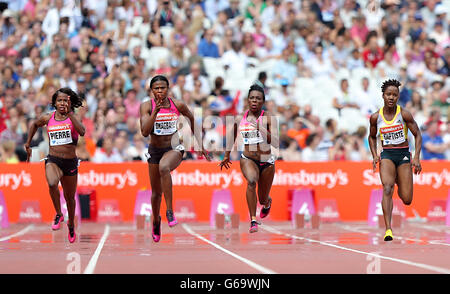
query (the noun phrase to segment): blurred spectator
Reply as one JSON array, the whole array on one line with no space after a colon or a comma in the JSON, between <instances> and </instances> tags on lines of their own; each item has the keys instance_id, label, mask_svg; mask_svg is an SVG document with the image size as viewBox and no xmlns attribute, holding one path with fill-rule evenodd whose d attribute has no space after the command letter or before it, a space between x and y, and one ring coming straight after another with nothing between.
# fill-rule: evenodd
<instances>
[{"instance_id":1,"label":"blurred spectator","mask_svg":"<svg viewBox=\"0 0 450 294\"><path fill-rule=\"evenodd\" d=\"M204 57L212 57L217 58L220 56L219 53L219 49L217 44L212 40L214 35L213 29L209 29L204 32L204 35L199 44L198 49L198 55Z\"/></svg>"},{"instance_id":2,"label":"blurred spectator","mask_svg":"<svg viewBox=\"0 0 450 294\"><path fill-rule=\"evenodd\" d=\"M359 108L359 107L354 98L354 96L349 90L349 84L348 80L345 78L340 81L340 90L337 94L337 96L333 98L332 103L333 107L335 107L339 112L340 114L341 109L348 107L349 108Z\"/></svg>"},{"instance_id":3,"label":"blurred spectator","mask_svg":"<svg viewBox=\"0 0 450 294\"><path fill-rule=\"evenodd\" d=\"M2 162L10 164L18 163L19 159L15 152L16 148L16 143L13 141L5 141L7 140L3 141L0 147L0 162Z\"/></svg>"},{"instance_id":4,"label":"blurred spectator","mask_svg":"<svg viewBox=\"0 0 450 294\"><path fill-rule=\"evenodd\" d=\"M228 18L228 19L232 19L240 15L241 14L239 6L240 2L240 0L229 0L229 7L225 8L225 12Z\"/></svg>"},{"instance_id":5,"label":"blurred spectator","mask_svg":"<svg viewBox=\"0 0 450 294\"><path fill-rule=\"evenodd\" d=\"M327 160L323 158L320 155L318 148L321 138L319 134L317 133L313 133L309 135L308 136L305 141L305 148L302 149L302 161L306 162Z\"/></svg>"},{"instance_id":6,"label":"blurred spectator","mask_svg":"<svg viewBox=\"0 0 450 294\"><path fill-rule=\"evenodd\" d=\"M372 69L372 68L376 68L377 64L384 59L384 55L382 50L378 45L378 37L376 31L372 31L368 33L364 51L362 53L363 60L365 64L366 67Z\"/></svg>"},{"instance_id":7,"label":"blurred spectator","mask_svg":"<svg viewBox=\"0 0 450 294\"><path fill-rule=\"evenodd\" d=\"M208 78L202 75L201 74L201 67L200 63L196 62L191 64L190 68L190 72L186 77L184 89L191 92L194 91L195 86L195 82L198 81L200 84L200 93L202 93L202 95L208 95L210 92L210 88Z\"/></svg>"},{"instance_id":8,"label":"blurred spectator","mask_svg":"<svg viewBox=\"0 0 450 294\"><path fill-rule=\"evenodd\" d=\"M274 82L281 86L286 85L292 85L294 82L295 78L297 74L295 66L289 62L289 51L285 49L282 53L281 59L276 63L272 71Z\"/></svg>"},{"instance_id":9,"label":"blurred spectator","mask_svg":"<svg viewBox=\"0 0 450 294\"><path fill-rule=\"evenodd\" d=\"M126 108L126 116L131 116L137 118L139 117L139 111L141 102L136 98L137 93L135 89L131 88L133 89L128 90L126 94L126 97L123 102Z\"/></svg>"},{"instance_id":10,"label":"blurred spectator","mask_svg":"<svg viewBox=\"0 0 450 294\"><path fill-rule=\"evenodd\" d=\"M158 7L155 13L154 18L154 19L159 21L159 26L173 26L174 18L174 12L172 8L172 5L170 0L163 0L159 2Z\"/></svg>"},{"instance_id":11,"label":"blurred spectator","mask_svg":"<svg viewBox=\"0 0 450 294\"><path fill-rule=\"evenodd\" d=\"M84 137L80 137L76 148L76 153L79 160L84 161L90 161L91 159L91 155L88 150L86 146L86 141Z\"/></svg>"},{"instance_id":12,"label":"blurred spectator","mask_svg":"<svg viewBox=\"0 0 450 294\"><path fill-rule=\"evenodd\" d=\"M449 144L444 142L443 138L438 134L438 123L435 121L430 121L427 125L426 131L422 135L423 140L422 141L422 156L424 160L429 160L436 159L441 160L445 159L445 153L448 148L450 148Z\"/></svg>"},{"instance_id":13,"label":"blurred spectator","mask_svg":"<svg viewBox=\"0 0 450 294\"><path fill-rule=\"evenodd\" d=\"M98 147L96 150L94 155L92 159L92 162L99 163L106 163L123 162L123 159L120 154L116 149L114 146L113 138L107 137L103 139L102 147Z\"/></svg>"},{"instance_id":14,"label":"blurred spectator","mask_svg":"<svg viewBox=\"0 0 450 294\"><path fill-rule=\"evenodd\" d=\"M294 126L288 130L287 135L292 139L296 140L296 141L298 145L301 149L305 148L307 146L306 141L306 140L311 133L311 129L313 129L313 128L312 124L305 119L301 117L297 117L294 121Z\"/></svg>"},{"instance_id":15,"label":"blurred spectator","mask_svg":"<svg viewBox=\"0 0 450 294\"><path fill-rule=\"evenodd\" d=\"M238 41L232 41L231 46L233 48L225 52L222 57L222 63L226 71L240 74L245 73L247 66L248 61L247 58L248 57L242 50L242 44Z\"/></svg>"}]
</instances>

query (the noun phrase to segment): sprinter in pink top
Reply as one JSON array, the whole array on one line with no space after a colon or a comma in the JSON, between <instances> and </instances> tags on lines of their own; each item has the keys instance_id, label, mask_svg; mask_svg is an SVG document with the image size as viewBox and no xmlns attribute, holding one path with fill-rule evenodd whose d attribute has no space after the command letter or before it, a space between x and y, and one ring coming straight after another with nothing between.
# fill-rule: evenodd
<instances>
[{"instance_id":1,"label":"sprinter in pink top","mask_svg":"<svg viewBox=\"0 0 450 294\"><path fill-rule=\"evenodd\" d=\"M221 170L224 166L227 170L231 165L230 154L232 150L239 132L244 148L240 161L240 166L243 174L247 181L246 197L251 221L249 233L253 233L258 231L258 223L256 215L257 203L259 197L259 202L263 207L260 212L260 217L264 218L269 214L271 206L272 200L269 194L273 181L275 170L275 157L271 152L271 146L278 147L278 129L276 120L272 123L273 116L262 109L265 101L265 96L263 88L258 85L252 85L249 91L247 100L249 109L244 114L236 118L233 128L226 129L234 133L227 135L227 139L231 137L233 138L232 142L227 142L226 150L223 161L219 164ZM257 184L258 186L258 198L256 191Z\"/></svg>"},{"instance_id":2,"label":"sprinter in pink top","mask_svg":"<svg viewBox=\"0 0 450 294\"><path fill-rule=\"evenodd\" d=\"M169 226L172 227L176 225L177 221L173 212L172 195L172 181L170 172L179 166L182 160L185 148L180 142L178 134L178 121L180 114L188 118L192 132L201 147L200 153L209 161L210 159L208 153L204 147L201 139L200 134L194 132L195 128L194 117L190 110L184 102L180 100L174 100L168 97L169 85L169 80L164 76L158 75L152 78L149 87L149 96L154 98L141 104L140 111L140 118L141 132L144 137L150 136L150 142L148 150L148 156L149 174L152 191L151 201L152 205L153 226L152 227L152 237L155 242L159 242L161 235L161 227L160 206L163 192L167 208L166 215Z\"/></svg>"},{"instance_id":3,"label":"sprinter in pink top","mask_svg":"<svg viewBox=\"0 0 450 294\"><path fill-rule=\"evenodd\" d=\"M57 110L53 112L45 114L38 118L32 123L27 140L24 146L27 152L27 163L31 156L31 152L30 143L38 128L47 126L47 131L49 142L49 153L45 161L45 172L50 194L56 213L54 221L52 225L52 230L59 230L61 222L65 221L61 210L60 197L60 193L58 187L59 182L61 182L65 199L67 204L68 216L68 237L70 244L76 240L76 236L74 228L75 204L75 194L77 187L78 159L76 155L76 147L79 136L84 136L85 132L85 128L81 122L75 117L74 112L75 108L82 106L82 99L73 91L69 88L61 88L54 93L52 97L52 106Z\"/></svg>"}]
</instances>

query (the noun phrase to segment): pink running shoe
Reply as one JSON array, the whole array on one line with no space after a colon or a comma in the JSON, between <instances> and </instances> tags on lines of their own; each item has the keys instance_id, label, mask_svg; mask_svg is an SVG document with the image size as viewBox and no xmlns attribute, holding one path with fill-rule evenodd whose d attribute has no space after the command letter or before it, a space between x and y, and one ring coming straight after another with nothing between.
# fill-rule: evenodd
<instances>
[{"instance_id":1,"label":"pink running shoe","mask_svg":"<svg viewBox=\"0 0 450 294\"><path fill-rule=\"evenodd\" d=\"M263 207L260 212L260 217L263 218L267 217L269 215L271 207L272 200L269 196L268 202L269 206L268 208Z\"/></svg>"},{"instance_id":2,"label":"pink running shoe","mask_svg":"<svg viewBox=\"0 0 450 294\"><path fill-rule=\"evenodd\" d=\"M250 233L254 233L258 231L258 222L256 221L251 221L251 225L249 231Z\"/></svg>"},{"instance_id":3,"label":"pink running shoe","mask_svg":"<svg viewBox=\"0 0 450 294\"><path fill-rule=\"evenodd\" d=\"M161 217L159 217L159 221L158 224L153 223L152 232L152 237L154 241L155 242L159 242L161 238Z\"/></svg>"},{"instance_id":4,"label":"pink running shoe","mask_svg":"<svg viewBox=\"0 0 450 294\"><path fill-rule=\"evenodd\" d=\"M74 243L76 239L76 234L73 226L72 228L68 226L69 233L68 234L68 238L70 243Z\"/></svg>"},{"instance_id":5,"label":"pink running shoe","mask_svg":"<svg viewBox=\"0 0 450 294\"><path fill-rule=\"evenodd\" d=\"M166 215L168 222L169 227L173 227L174 226L178 223L174 215L172 210L167 210L166 213Z\"/></svg>"},{"instance_id":6,"label":"pink running shoe","mask_svg":"<svg viewBox=\"0 0 450 294\"><path fill-rule=\"evenodd\" d=\"M52 230L59 230L60 228L61 223L64 222L64 216L62 215L57 214L54 220L54 223L52 225Z\"/></svg>"}]
</instances>

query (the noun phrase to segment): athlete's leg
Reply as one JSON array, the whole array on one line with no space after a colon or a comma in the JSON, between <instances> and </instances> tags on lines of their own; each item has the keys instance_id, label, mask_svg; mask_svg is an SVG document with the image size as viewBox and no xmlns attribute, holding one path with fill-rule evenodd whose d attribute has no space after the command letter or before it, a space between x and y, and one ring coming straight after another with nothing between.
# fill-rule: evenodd
<instances>
[{"instance_id":1,"label":"athlete's leg","mask_svg":"<svg viewBox=\"0 0 450 294\"><path fill-rule=\"evenodd\" d=\"M412 201L413 197L413 177L412 168L410 163L404 163L397 167L397 177L398 195L405 205L410 205Z\"/></svg>"},{"instance_id":2,"label":"athlete's leg","mask_svg":"<svg viewBox=\"0 0 450 294\"><path fill-rule=\"evenodd\" d=\"M182 154L180 151L172 150L165 153L161 159L159 165L159 172L161 177L162 191L163 191L167 209L167 210L173 211L172 196L172 180L170 172L179 166L182 160Z\"/></svg>"},{"instance_id":3,"label":"athlete's leg","mask_svg":"<svg viewBox=\"0 0 450 294\"><path fill-rule=\"evenodd\" d=\"M259 177L258 186L258 193L259 203L264 206L266 206L270 203L268 203L269 199L269 195L272 185L275 172L275 166L273 165L269 165L271 166L265 168L262 172Z\"/></svg>"},{"instance_id":4,"label":"athlete's leg","mask_svg":"<svg viewBox=\"0 0 450 294\"><path fill-rule=\"evenodd\" d=\"M160 208L162 196L161 179L160 180L159 165L157 164L149 163L148 165L150 181L152 191L151 200L153 220L153 223L159 223Z\"/></svg>"},{"instance_id":5,"label":"athlete's leg","mask_svg":"<svg viewBox=\"0 0 450 294\"><path fill-rule=\"evenodd\" d=\"M259 180L259 169L255 162L249 159L241 158L240 163L241 170L247 182L246 197L249 211L251 220L256 220L257 197L256 192L256 186Z\"/></svg>"},{"instance_id":6,"label":"athlete's leg","mask_svg":"<svg viewBox=\"0 0 450 294\"><path fill-rule=\"evenodd\" d=\"M68 225L70 228L74 227L74 221L76 205L75 196L76 191L77 187L77 174L76 174L72 176L63 176L61 179L61 183L63 190L64 197L67 205L68 215L69 216Z\"/></svg>"},{"instance_id":7,"label":"athlete's leg","mask_svg":"<svg viewBox=\"0 0 450 294\"><path fill-rule=\"evenodd\" d=\"M60 193L58 187L59 182L61 178L63 175L63 173L59 167L54 163L48 162L45 166L45 170L46 178L48 185L49 189L49 193L51 197L55 210L57 215L62 215L61 209L60 198Z\"/></svg>"},{"instance_id":8,"label":"athlete's leg","mask_svg":"<svg viewBox=\"0 0 450 294\"><path fill-rule=\"evenodd\" d=\"M396 178L396 169L395 165L391 160L387 159L382 159L380 163L380 175L383 188L382 208L385 222L386 230L391 230L391 221L393 205L392 197L393 195Z\"/></svg>"}]
</instances>

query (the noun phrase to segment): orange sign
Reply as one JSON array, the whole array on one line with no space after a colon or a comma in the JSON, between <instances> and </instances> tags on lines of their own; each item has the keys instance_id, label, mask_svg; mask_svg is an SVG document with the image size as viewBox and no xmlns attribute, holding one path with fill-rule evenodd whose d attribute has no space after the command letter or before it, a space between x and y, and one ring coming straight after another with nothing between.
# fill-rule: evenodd
<instances>
[{"instance_id":1,"label":"orange sign","mask_svg":"<svg viewBox=\"0 0 450 294\"><path fill-rule=\"evenodd\" d=\"M381 189L381 183L378 172L373 173L371 162L348 162L338 161L319 163L289 162L277 161L275 177L270 195L273 200L271 214L271 220L288 220L288 190L298 188L309 188L315 191L316 202L322 199L335 199L341 220L359 220L363 221L367 219L369 200L372 189ZM245 221L249 219L249 215L245 197L246 182L236 162L230 169L221 171L214 162L184 161L172 174L174 200L189 200L193 201L198 221L208 221L212 195L215 189L229 189L231 193L235 212L240 214L241 220ZM98 164L82 162L79 168L78 187L87 187L95 189L98 202L102 200L117 200L123 221L132 221L137 192L142 189L151 189L148 174L147 164L142 162L114 164ZM51 221L55 214L49 194L45 176L43 163L20 163L18 164L0 164L0 189L4 194L10 222L18 222L22 200L39 200L43 221ZM414 195L412 204L406 207L406 216L413 216L412 208L425 218L427 214L431 199L447 199L450 186L450 165L448 161L422 161L423 170L420 175L414 175ZM162 200L161 215L165 216L165 204ZM395 191L394 198L399 199Z\"/></svg>"}]
</instances>

